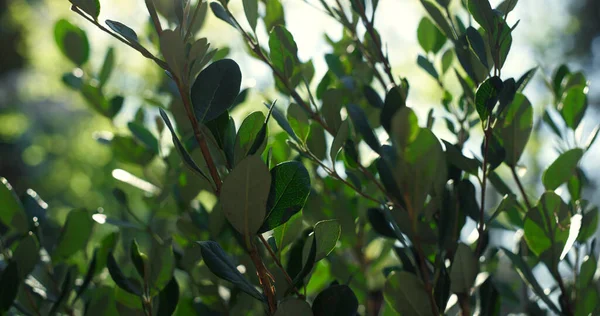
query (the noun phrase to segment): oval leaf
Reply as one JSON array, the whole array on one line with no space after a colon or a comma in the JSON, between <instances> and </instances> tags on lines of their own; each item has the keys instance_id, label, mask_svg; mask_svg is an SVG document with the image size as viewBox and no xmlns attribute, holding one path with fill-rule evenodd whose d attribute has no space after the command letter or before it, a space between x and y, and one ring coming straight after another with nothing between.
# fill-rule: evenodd
<instances>
[{"instance_id":1,"label":"oval leaf","mask_svg":"<svg viewBox=\"0 0 600 316\"><path fill-rule=\"evenodd\" d=\"M199 73L191 89L191 99L196 117L201 122L206 122L214 119L226 111L234 102L240 91L242 75L239 67L237 63L230 59L222 59L213 63Z\"/></svg>"}]
</instances>

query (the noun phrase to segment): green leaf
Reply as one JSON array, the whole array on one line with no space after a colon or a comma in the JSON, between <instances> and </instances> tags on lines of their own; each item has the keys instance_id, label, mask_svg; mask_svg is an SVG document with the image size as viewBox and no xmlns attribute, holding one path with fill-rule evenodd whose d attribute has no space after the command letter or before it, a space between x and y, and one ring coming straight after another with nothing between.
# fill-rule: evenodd
<instances>
[{"instance_id":1,"label":"green leaf","mask_svg":"<svg viewBox=\"0 0 600 316\"><path fill-rule=\"evenodd\" d=\"M291 103L287 110L287 118L290 125L296 134L302 142L306 141L309 135L310 130L310 126L309 117L307 113L302 107L295 103Z\"/></svg>"},{"instance_id":2,"label":"green leaf","mask_svg":"<svg viewBox=\"0 0 600 316\"><path fill-rule=\"evenodd\" d=\"M133 43L139 43L139 40L137 35L135 31L126 25L118 21L106 20L106 23L112 30L120 35L128 41L128 42Z\"/></svg>"},{"instance_id":3,"label":"green leaf","mask_svg":"<svg viewBox=\"0 0 600 316\"><path fill-rule=\"evenodd\" d=\"M20 281L19 276L17 264L15 261L9 261L8 265L5 267L0 276L0 284L3 284L0 287L0 313L4 314L4 313L10 309L17 296Z\"/></svg>"},{"instance_id":4,"label":"green leaf","mask_svg":"<svg viewBox=\"0 0 600 316\"><path fill-rule=\"evenodd\" d=\"M486 279L479 289L482 315L500 315L501 303L501 296L494 283L491 276Z\"/></svg>"},{"instance_id":5,"label":"green leaf","mask_svg":"<svg viewBox=\"0 0 600 316\"><path fill-rule=\"evenodd\" d=\"M75 299L72 301L74 302L87 290L92 281L96 271L96 269L98 262L98 249L96 249L93 254L92 258L90 261L87 272L81 284L77 289ZM97 293L96 291L95 294Z\"/></svg>"},{"instance_id":6,"label":"green leaf","mask_svg":"<svg viewBox=\"0 0 600 316\"><path fill-rule=\"evenodd\" d=\"M578 241L583 242L587 241L590 238L596 233L598 225L598 208L594 207L588 211L583 214L582 225L578 238Z\"/></svg>"},{"instance_id":7,"label":"green leaf","mask_svg":"<svg viewBox=\"0 0 600 316\"><path fill-rule=\"evenodd\" d=\"M99 0L69 0L72 4L78 7L93 18L97 22L98 18L100 11L100 4Z\"/></svg>"},{"instance_id":8,"label":"green leaf","mask_svg":"<svg viewBox=\"0 0 600 316\"><path fill-rule=\"evenodd\" d=\"M473 175L477 175L480 167L480 162L473 158L468 158L463 155L461 151L454 145L446 141L444 141L445 146L446 150L446 156L449 163L462 170Z\"/></svg>"},{"instance_id":9,"label":"green leaf","mask_svg":"<svg viewBox=\"0 0 600 316\"><path fill-rule=\"evenodd\" d=\"M522 93L523 91L526 87L535 74L537 70L537 66L528 71L523 75L519 79L516 83L516 89L518 93ZM507 0L510 1L518 1L516 0Z\"/></svg>"},{"instance_id":10,"label":"green leaf","mask_svg":"<svg viewBox=\"0 0 600 316\"><path fill-rule=\"evenodd\" d=\"M451 291L455 293L469 293L472 286L479 271L478 259L471 249L466 245L462 243L459 243L453 260L450 272L451 286Z\"/></svg>"},{"instance_id":11,"label":"green leaf","mask_svg":"<svg viewBox=\"0 0 600 316\"><path fill-rule=\"evenodd\" d=\"M454 60L454 53L452 49L447 49L442 56L442 74L446 73L449 68L451 67Z\"/></svg>"},{"instance_id":12,"label":"green leaf","mask_svg":"<svg viewBox=\"0 0 600 316\"><path fill-rule=\"evenodd\" d=\"M189 61L186 57L186 53L188 50L180 32L176 30L163 30L160 34L159 40L160 42L160 50L170 69L171 75L176 78L187 78L187 69ZM192 71L195 75L196 66L199 60L194 60L194 65ZM190 49L190 53L189 54L193 56L198 53ZM208 45L204 46L203 42L199 42L202 47L208 49ZM192 48L199 49L196 45ZM204 62L200 62L201 65Z\"/></svg>"},{"instance_id":13,"label":"green leaf","mask_svg":"<svg viewBox=\"0 0 600 316\"><path fill-rule=\"evenodd\" d=\"M201 241L197 243L200 245L202 254L202 259L211 272L218 276L220 278L230 282L237 286L239 289L260 301L265 301L264 296L256 290L256 288L237 270L236 266L229 257L223 250L218 243L211 241Z\"/></svg>"},{"instance_id":14,"label":"green leaf","mask_svg":"<svg viewBox=\"0 0 600 316\"><path fill-rule=\"evenodd\" d=\"M500 140L505 150L505 162L512 167L516 166L522 154L529 139L533 126L533 108L526 96L518 93L502 114L502 118L495 124L496 128L494 131Z\"/></svg>"},{"instance_id":15,"label":"green leaf","mask_svg":"<svg viewBox=\"0 0 600 316\"><path fill-rule=\"evenodd\" d=\"M237 63L230 59L223 59L213 63L204 69L197 77L191 89L191 99L194 109L195 115L199 122L206 122L214 119L226 111L234 102L240 91L241 81L242 77L240 69Z\"/></svg>"},{"instance_id":16,"label":"green leaf","mask_svg":"<svg viewBox=\"0 0 600 316\"><path fill-rule=\"evenodd\" d=\"M318 159L323 160L327 159L327 146L324 128L320 124L316 122L312 122L310 126L310 130L308 139L306 144L309 149Z\"/></svg>"},{"instance_id":17,"label":"green leaf","mask_svg":"<svg viewBox=\"0 0 600 316\"><path fill-rule=\"evenodd\" d=\"M142 143L150 150L157 154L159 153L159 144L156 138L146 127L139 123L133 121L128 123L128 127L132 134Z\"/></svg>"},{"instance_id":18,"label":"green leaf","mask_svg":"<svg viewBox=\"0 0 600 316\"><path fill-rule=\"evenodd\" d=\"M417 60L417 64L424 70L428 73L435 79L439 79L439 75L436 70L433 64L425 57L421 55L419 55Z\"/></svg>"},{"instance_id":19,"label":"green leaf","mask_svg":"<svg viewBox=\"0 0 600 316\"><path fill-rule=\"evenodd\" d=\"M149 279L150 295L152 296L157 295L166 286L173 276L175 266L175 262L171 240L167 240L161 244L152 239L152 246L150 256L150 268Z\"/></svg>"},{"instance_id":20,"label":"green leaf","mask_svg":"<svg viewBox=\"0 0 600 316\"><path fill-rule=\"evenodd\" d=\"M498 100L503 85L502 80L498 77L492 77L483 82L478 88L475 97L475 102L476 108L482 122L486 120L492 112Z\"/></svg>"},{"instance_id":21,"label":"green leaf","mask_svg":"<svg viewBox=\"0 0 600 316\"><path fill-rule=\"evenodd\" d=\"M564 228L570 226L570 217L567 206L559 196L553 192L548 191L543 194L538 203L535 207L528 211L524 220L524 237L532 252L540 257L544 252L549 251L550 253L551 264L555 266L549 268L553 269L558 263L558 260L569 236L569 231Z\"/></svg>"},{"instance_id":22,"label":"green leaf","mask_svg":"<svg viewBox=\"0 0 600 316\"><path fill-rule=\"evenodd\" d=\"M353 104L349 104L346 106L348 114L351 118L354 125L362 136L364 140L371 149L377 153L379 152L381 145L378 139L374 133L363 110L357 105Z\"/></svg>"},{"instance_id":23,"label":"green leaf","mask_svg":"<svg viewBox=\"0 0 600 316\"><path fill-rule=\"evenodd\" d=\"M444 33L446 37L452 40L456 39L453 31L448 21L443 14L437 5L428 0L421 0L422 4L431 17L435 22L438 26L440 30Z\"/></svg>"},{"instance_id":24,"label":"green leaf","mask_svg":"<svg viewBox=\"0 0 600 316\"><path fill-rule=\"evenodd\" d=\"M56 43L62 53L70 60L78 66L81 66L88 61L90 48L88 40L85 31L64 19L61 19L55 24L54 35Z\"/></svg>"},{"instance_id":25,"label":"green leaf","mask_svg":"<svg viewBox=\"0 0 600 316\"><path fill-rule=\"evenodd\" d=\"M270 58L274 66L286 79L290 79L293 74L295 65L298 65L299 61L297 56L298 50L297 46L291 33L282 25L276 25L271 31L269 37Z\"/></svg>"},{"instance_id":26,"label":"green leaf","mask_svg":"<svg viewBox=\"0 0 600 316\"><path fill-rule=\"evenodd\" d=\"M407 107L403 107L395 113L391 121L392 125L392 132L390 136L394 145L398 148L403 149L405 148L416 139L421 129L418 123L418 118L412 109Z\"/></svg>"},{"instance_id":27,"label":"green leaf","mask_svg":"<svg viewBox=\"0 0 600 316\"><path fill-rule=\"evenodd\" d=\"M533 291L555 314L560 315L561 313L557 306L553 302L548 296L544 290L538 282L531 269L527 264L523 258L502 247L501 248L510 260L522 279Z\"/></svg>"},{"instance_id":28,"label":"green leaf","mask_svg":"<svg viewBox=\"0 0 600 316\"><path fill-rule=\"evenodd\" d=\"M431 304L428 298L428 295L422 282L416 275L405 271L401 271L397 272L392 272L388 277L385 284L384 293L385 301L398 313L402 315L411 315L420 316L431 315L432 311Z\"/></svg>"},{"instance_id":29,"label":"green leaf","mask_svg":"<svg viewBox=\"0 0 600 316\"><path fill-rule=\"evenodd\" d=\"M480 33L476 29L472 27L468 27L466 33L468 41L472 49L478 58L485 67L489 68L487 59L487 55L484 41Z\"/></svg>"},{"instance_id":30,"label":"green leaf","mask_svg":"<svg viewBox=\"0 0 600 316\"><path fill-rule=\"evenodd\" d=\"M563 153L545 170L542 176L542 181L546 190L554 190L564 183L568 181L573 174L574 176L576 168L584 153L582 149L576 148Z\"/></svg>"},{"instance_id":31,"label":"green leaf","mask_svg":"<svg viewBox=\"0 0 600 316\"><path fill-rule=\"evenodd\" d=\"M4 177L0 177L0 210L0 221L8 227L13 229L22 234L26 233L29 229L28 219L21 203L14 191L12 187Z\"/></svg>"},{"instance_id":32,"label":"green leaf","mask_svg":"<svg viewBox=\"0 0 600 316\"><path fill-rule=\"evenodd\" d=\"M118 287L131 294L138 296L142 296L142 289L138 281L134 279L128 279L123 273L115 259L111 250L107 256L106 266L112 279Z\"/></svg>"},{"instance_id":33,"label":"green leaf","mask_svg":"<svg viewBox=\"0 0 600 316\"><path fill-rule=\"evenodd\" d=\"M58 242L52 254L52 261L56 262L66 260L74 254L81 250L85 251L88 240L92 233L94 223L89 212L82 209L70 211L65 223L61 230Z\"/></svg>"},{"instance_id":34,"label":"green leaf","mask_svg":"<svg viewBox=\"0 0 600 316\"><path fill-rule=\"evenodd\" d=\"M488 0L468 0L468 8L476 22L481 25L484 30L491 33L494 29L496 25L494 23L495 20L493 11L491 6Z\"/></svg>"},{"instance_id":35,"label":"green leaf","mask_svg":"<svg viewBox=\"0 0 600 316\"><path fill-rule=\"evenodd\" d=\"M313 316L313 311L312 313L311 307L306 301L299 299L293 298L289 298L283 300L279 305L275 314L275 316Z\"/></svg>"},{"instance_id":36,"label":"green leaf","mask_svg":"<svg viewBox=\"0 0 600 316\"><path fill-rule=\"evenodd\" d=\"M213 13L216 17L229 24L235 28L237 28L236 25L222 5L215 1L214 1L210 3L210 7Z\"/></svg>"},{"instance_id":37,"label":"green leaf","mask_svg":"<svg viewBox=\"0 0 600 316\"><path fill-rule=\"evenodd\" d=\"M285 25L285 18L284 9L282 5L280 0L273 0L269 1L265 1L266 9L266 14L264 18L264 22L267 30L269 32L277 25Z\"/></svg>"},{"instance_id":38,"label":"green leaf","mask_svg":"<svg viewBox=\"0 0 600 316\"><path fill-rule=\"evenodd\" d=\"M39 244L35 235L30 234L24 238L20 241L18 246L13 254L13 259L17 264L18 275L19 279L24 280L34 269L40 258L39 252L40 248Z\"/></svg>"},{"instance_id":39,"label":"green leaf","mask_svg":"<svg viewBox=\"0 0 600 316\"><path fill-rule=\"evenodd\" d=\"M301 162L294 161L290 161L279 164L270 171L272 181L267 202L267 207L268 213L259 232L260 234L273 229L285 223L303 208L308 196L310 192L310 177L308 171Z\"/></svg>"},{"instance_id":40,"label":"green leaf","mask_svg":"<svg viewBox=\"0 0 600 316\"><path fill-rule=\"evenodd\" d=\"M114 48L110 47L107 51L103 62L102 67L98 75L99 86L102 87L106 84L111 75L114 68L115 62L115 57Z\"/></svg>"},{"instance_id":41,"label":"green leaf","mask_svg":"<svg viewBox=\"0 0 600 316\"><path fill-rule=\"evenodd\" d=\"M392 123L392 119L397 111L402 108L406 106L406 96L403 92L399 86L394 88L390 89L386 96L383 108L380 115L380 120L381 124L384 128L389 134L391 131Z\"/></svg>"},{"instance_id":42,"label":"green leaf","mask_svg":"<svg viewBox=\"0 0 600 316\"><path fill-rule=\"evenodd\" d=\"M378 93L370 86L366 84L363 88L363 93L365 97L371 106L375 107L380 109L384 107L384 102L380 97Z\"/></svg>"},{"instance_id":43,"label":"green leaf","mask_svg":"<svg viewBox=\"0 0 600 316\"><path fill-rule=\"evenodd\" d=\"M138 243L134 238L131 243L130 250L130 257L139 275L143 280L147 280L147 277L150 271L149 266L148 258L146 254L140 252Z\"/></svg>"},{"instance_id":44,"label":"green leaf","mask_svg":"<svg viewBox=\"0 0 600 316\"><path fill-rule=\"evenodd\" d=\"M593 280L595 273L597 269L597 260L593 254L590 256L585 256L582 263L579 276L577 285L578 289L584 290L590 285Z\"/></svg>"},{"instance_id":45,"label":"green leaf","mask_svg":"<svg viewBox=\"0 0 600 316\"><path fill-rule=\"evenodd\" d=\"M198 166L191 157L177 136L174 128L171 123L170 119L164 110L160 109L159 110L162 118L169 129L171 133L173 142L175 147L183 161L186 166L195 173L203 178L210 183L212 183L207 176Z\"/></svg>"},{"instance_id":46,"label":"green leaf","mask_svg":"<svg viewBox=\"0 0 600 316\"><path fill-rule=\"evenodd\" d=\"M253 31L256 31L256 27L258 18L259 17L258 12L258 0L243 0L243 5L245 14L248 21Z\"/></svg>"},{"instance_id":47,"label":"green leaf","mask_svg":"<svg viewBox=\"0 0 600 316\"><path fill-rule=\"evenodd\" d=\"M495 64L498 69L502 68L505 62L511 47L512 43L512 30L510 26L504 21L503 17L494 14L494 28L492 31L488 31L491 33L490 40L490 48L492 56L497 56L494 60Z\"/></svg>"},{"instance_id":48,"label":"green leaf","mask_svg":"<svg viewBox=\"0 0 600 316\"><path fill-rule=\"evenodd\" d=\"M179 286L174 276L169 282L165 288L160 292L159 297L159 304L158 311L157 315L162 316L169 316L173 314L177 307L179 299Z\"/></svg>"},{"instance_id":49,"label":"green leaf","mask_svg":"<svg viewBox=\"0 0 600 316\"><path fill-rule=\"evenodd\" d=\"M433 23L429 18L423 17L420 22L417 31L417 35L418 41L420 45L426 52L430 52L437 53L442 48L446 41L446 37L442 33Z\"/></svg>"},{"instance_id":50,"label":"green leaf","mask_svg":"<svg viewBox=\"0 0 600 316\"><path fill-rule=\"evenodd\" d=\"M291 137L295 140L299 142L300 141L283 113L273 106L271 112L272 110L272 113L273 117L281 128Z\"/></svg>"},{"instance_id":51,"label":"green leaf","mask_svg":"<svg viewBox=\"0 0 600 316\"><path fill-rule=\"evenodd\" d=\"M325 289L318 294L313 302L312 312L315 316L348 315L357 315L359 304L358 299L350 287L346 285L334 284Z\"/></svg>"},{"instance_id":52,"label":"green leaf","mask_svg":"<svg viewBox=\"0 0 600 316\"><path fill-rule=\"evenodd\" d=\"M304 246L303 257L303 263L306 263L308 258L310 249L309 246L313 244L313 239L316 239L316 251L314 261L315 263L326 257L330 253L333 251L341 234L341 226L338 220L325 220L316 223L314 227L314 233L308 237Z\"/></svg>"},{"instance_id":53,"label":"green leaf","mask_svg":"<svg viewBox=\"0 0 600 316\"><path fill-rule=\"evenodd\" d=\"M263 113L259 111L256 111L247 116L238 130L234 147L234 160L236 165L249 155L250 150L253 146L255 140L263 127L265 121L265 117ZM261 155L266 143L263 141L255 152Z\"/></svg>"},{"instance_id":54,"label":"green leaf","mask_svg":"<svg viewBox=\"0 0 600 316\"><path fill-rule=\"evenodd\" d=\"M271 183L271 175L268 169L259 156L254 155L246 158L239 163L227 177L223 184L221 192L220 200L225 216L235 229L246 238L249 240L259 229L262 225L266 214L266 209Z\"/></svg>"},{"instance_id":55,"label":"green leaf","mask_svg":"<svg viewBox=\"0 0 600 316\"><path fill-rule=\"evenodd\" d=\"M337 133L334 138L333 142L330 149L330 155L332 162L333 166L335 166L336 158L340 150L348 138L349 136L349 122L350 121L347 120L343 121Z\"/></svg>"},{"instance_id":56,"label":"green leaf","mask_svg":"<svg viewBox=\"0 0 600 316\"><path fill-rule=\"evenodd\" d=\"M577 128L583 118L588 105L587 92L587 87L583 86L576 86L567 90L566 95L562 102L559 106L559 111L565 122L568 127L574 130Z\"/></svg>"},{"instance_id":57,"label":"green leaf","mask_svg":"<svg viewBox=\"0 0 600 316\"><path fill-rule=\"evenodd\" d=\"M506 15L512 11L516 6L518 2L518 0L503 0L495 9L503 13L503 15Z\"/></svg>"}]
</instances>

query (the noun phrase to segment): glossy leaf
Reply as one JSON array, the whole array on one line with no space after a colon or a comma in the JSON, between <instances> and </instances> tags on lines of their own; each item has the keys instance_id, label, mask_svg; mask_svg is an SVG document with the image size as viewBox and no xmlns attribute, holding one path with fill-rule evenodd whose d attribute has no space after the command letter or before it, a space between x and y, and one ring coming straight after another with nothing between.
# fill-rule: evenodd
<instances>
[{"instance_id":1,"label":"glossy leaf","mask_svg":"<svg viewBox=\"0 0 600 316\"><path fill-rule=\"evenodd\" d=\"M264 301L265 299L263 295L257 291L255 287L237 270L236 266L229 257L223 250L218 243L211 241L202 241L197 243L201 246L202 258L204 262L210 270L213 273L220 278L230 282L237 286L241 290L258 300Z\"/></svg>"},{"instance_id":2,"label":"glossy leaf","mask_svg":"<svg viewBox=\"0 0 600 316\"><path fill-rule=\"evenodd\" d=\"M300 162L294 161L288 161L280 164L274 167L270 172L272 180L267 203L267 215L263 224L259 231L261 233L271 230L285 223L303 208L310 191L310 177L307 169Z\"/></svg>"},{"instance_id":3,"label":"glossy leaf","mask_svg":"<svg viewBox=\"0 0 600 316\"><path fill-rule=\"evenodd\" d=\"M536 206L527 212L524 222L524 237L532 252L540 257L544 252L548 251L553 265L557 265L559 257L566 244L570 232L563 227L569 227L570 221L570 217L567 206L559 196L553 192L548 191L542 195Z\"/></svg>"},{"instance_id":4,"label":"glossy leaf","mask_svg":"<svg viewBox=\"0 0 600 316\"><path fill-rule=\"evenodd\" d=\"M213 13L216 17L229 24L236 29L236 25L232 19L223 7L222 5L215 1L214 1L210 3L210 7Z\"/></svg>"},{"instance_id":5,"label":"glossy leaf","mask_svg":"<svg viewBox=\"0 0 600 316\"><path fill-rule=\"evenodd\" d=\"M495 106L498 101L499 96L502 89L502 80L498 77L493 77L483 82L478 88L475 97L475 102L477 111L481 120L484 121L488 118ZM482 0L486 2L488 0Z\"/></svg>"},{"instance_id":6,"label":"glossy leaf","mask_svg":"<svg viewBox=\"0 0 600 316\"><path fill-rule=\"evenodd\" d=\"M554 190L564 183L568 181L573 174L574 176L576 168L584 153L582 149L576 148L563 153L545 170L542 176L542 181L546 190Z\"/></svg>"},{"instance_id":7,"label":"glossy leaf","mask_svg":"<svg viewBox=\"0 0 600 316\"><path fill-rule=\"evenodd\" d=\"M246 238L252 238L262 225L266 214L266 209L271 183L271 175L268 169L259 156L254 155L246 158L239 163L227 177L223 184L221 192L220 200L225 216L235 229Z\"/></svg>"},{"instance_id":8,"label":"glossy leaf","mask_svg":"<svg viewBox=\"0 0 600 316\"><path fill-rule=\"evenodd\" d=\"M128 42L133 43L138 43L139 40L137 35L136 32L126 25L118 21L106 20L106 23L112 30L120 35L128 41Z\"/></svg>"},{"instance_id":9,"label":"glossy leaf","mask_svg":"<svg viewBox=\"0 0 600 316\"><path fill-rule=\"evenodd\" d=\"M223 59L213 63L204 69L197 77L191 89L191 101L193 105L196 118L201 122L206 122L214 119L230 108L239 94L242 76L240 69L237 63L230 59Z\"/></svg>"},{"instance_id":10,"label":"glossy leaf","mask_svg":"<svg viewBox=\"0 0 600 316\"><path fill-rule=\"evenodd\" d=\"M265 121L265 116L262 112L256 111L247 116L245 120L242 123L238 131L234 147L234 160L236 165L248 156L250 151L262 128ZM262 150L266 144L262 143L258 150L255 151L260 155L262 154Z\"/></svg>"},{"instance_id":11,"label":"glossy leaf","mask_svg":"<svg viewBox=\"0 0 600 316\"><path fill-rule=\"evenodd\" d=\"M471 47L480 61L487 68L489 68L487 59L487 55L483 38L479 32L473 27L467 27L467 39Z\"/></svg>"},{"instance_id":12,"label":"glossy leaf","mask_svg":"<svg viewBox=\"0 0 600 316\"><path fill-rule=\"evenodd\" d=\"M270 58L275 67L286 79L290 79L292 76L294 71L294 67L299 63L297 55L298 49L293 37L291 33L282 25L276 25L271 31L269 37Z\"/></svg>"}]
</instances>

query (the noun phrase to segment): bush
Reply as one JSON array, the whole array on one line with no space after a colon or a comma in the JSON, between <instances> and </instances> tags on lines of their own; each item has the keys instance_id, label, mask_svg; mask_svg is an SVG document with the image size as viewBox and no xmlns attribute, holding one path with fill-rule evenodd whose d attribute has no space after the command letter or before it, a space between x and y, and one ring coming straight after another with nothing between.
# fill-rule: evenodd
<instances>
[{"instance_id":1,"label":"bush","mask_svg":"<svg viewBox=\"0 0 600 316\"><path fill-rule=\"evenodd\" d=\"M152 61L166 73L152 97L143 96L152 110L138 112L122 134L97 133L95 140L110 147L120 167L112 175L122 182L112 192L121 209L71 210L63 224L46 213L47 206L32 189L19 196L4 178L0 187L0 225L2 252L0 283L0 312L10 314L43 315L65 314L230 315L412 315L469 314L494 315L510 313L582 315L599 314L594 242L599 210L581 196L589 181L578 164L597 137L598 127L585 140L572 138L586 112L588 83L584 75L561 65L546 82L555 102L538 116L523 91L538 68L528 70L518 79L501 76L517 25L505 22L518 0L506 0L493 9L487 0L470 0L450 5L449 0L420 0L429 15L419 22L417 38L423 51L416 63L435 80L443 92L442 106L431 110L423 122L408 105L410 82L393 74L384 43L374 24L378 1L320 2L320 9L344 27L340 41L328 39L332 53L325 55L328 71L317 81L312 61L300 61L293 35L285 27L284 8L278 0L243 0L247 29L228 8L228 0L208 3L178 0L170 11L146 0L151 31L141 37L120 21L99 22L99 0L70 0L72 11ZM90 45L85 31L66 19L58 21L53 32L60 51L77 67L61 79L84 98L93 110L112 121L125 105L123 95L109 95L104 87L115 71L115 51L109 47L100 69L90 70ZM264 62L272 71L279 100L265 100L265 110L251 113L238 126L229 113L246 103L247 90L241 90L242 71L235 61L227 58L227 50L212 49L205 38L196 38L208 11L241 33L250 56ZM521 179L522 157L537 120L549 129L561 155L541 173L542 195L536 191L537 179L526 187ZM449 141L439 138L431 129L437 119L444 119ZM259 43L255 25L261 21L269 31L267 43ZM472 134L482 150L472 158L466 145ZM548 269L543 283L532 269L539 266ZM494 239L496 232L515 237L514 243ZM470 231L475 226L475 238L461 238L461 231ZM454 79L460 91L447 88Z\"/></svg>"}]
</instances>

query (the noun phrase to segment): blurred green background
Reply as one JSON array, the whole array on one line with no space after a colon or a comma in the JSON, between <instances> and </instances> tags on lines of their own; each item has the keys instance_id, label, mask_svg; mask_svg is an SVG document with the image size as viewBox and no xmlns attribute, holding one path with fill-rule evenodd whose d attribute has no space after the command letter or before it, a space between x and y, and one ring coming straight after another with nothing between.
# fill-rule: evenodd
<instances>
[{"instance_id":1,"label":"blurred green background","mask_svg":"<svg viewBox=\"0 0 600 316\"><path fill-rule=\"evenodd\" d=\"M68 0L0 0L0 176L7 178L20 195L31 187L48 203L51 216L60 222L71 208L108 209L117 206L111 192L118 182L113 176L113 170L121 168L108 147L94 140L97 131L128 132L125 124L135 116L144 113L146 122L153 122L158 109L144 98L145 92L154 90L162 76L153 64L99 31L69 10ZM595 79L600 75L600 2L596 0L522 0L511 19L521 20L506 75L518 75L532 66L540 65L547 76L559 64L566 62L575 70L582 69L591 80L590 108L585 120L584 135L597 124L597 104L600 88ZM91 63L85 66L98 70L108 47L115 46L117 71L113 73L107 91L125 96L125 107L119 114L116 127L107 119L93 112L79 94L67 88L61 80L62 75L74 68L60 53L54 41L54 23L63 17L87 31L91 47ZM418 1L381 0L377 25L389 50L394 71L408 78L413 88L409 100L420 115L438 104L441 93L438 87L415 63L418 52L416 33L418 22L424 14ZM209 13L202 33L215 48L230 48L230 56L241 65L244 77L242 86L252 88L248 102L235 113L238 117L260 107L265 94L274 94L271 73L262 65L246 56L240 37ZM341 28L303 0L284 0L289 28L298 42L300 59L314 58L318 79L323 73L325 64L322 56L327 50L322 34L326 33L333 38L340 38ZM148 33L143 1L102 0L101 21L108 18L125 22L140 33ZM557 156L550 142L539 141L531 149L538 147L537 154L527 159L530 166L549 164ZM528 91L537 110L552 102L540 75ZM594 180L598 178L593 156L599 153L597 148L583 160L583 167ZM241 13L241 0L232 0L232 9ZM167 12L172 1L162 0L163 11ZM588 191L587 196L595 204L600 200ZM145 174L145 179L152 181L152 174ZM530 179L529 185L534 185L539 179Z\"/></svg>"}]
</instances>

